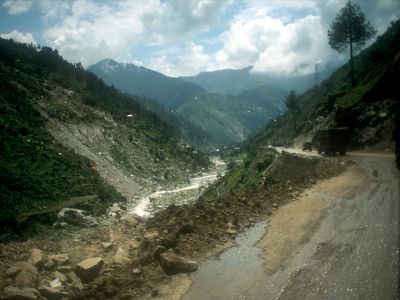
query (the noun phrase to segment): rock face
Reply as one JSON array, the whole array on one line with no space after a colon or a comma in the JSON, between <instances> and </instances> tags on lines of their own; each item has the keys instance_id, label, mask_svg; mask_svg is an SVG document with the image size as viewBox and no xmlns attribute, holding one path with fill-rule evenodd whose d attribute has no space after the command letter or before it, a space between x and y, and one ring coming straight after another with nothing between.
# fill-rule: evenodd
<instances>
[{"instance_id":1,"label":"rock face","mask_svg":"<svg viewBox=\"0 0 400 300\"><path fill-rule=\"evenodd\" d=\"M40 295L38 291L32 288L21 288L21 289L14 287L7 287L3 290L4 296L5 297L1 299L14 300L33 300L40 299Z\"/></svg>"},{"instance_id":2,"label":"rock face","mask_svg":"<svg viewBox=\"0 0 400 300\"><path fill-rule=\"evenodd\" d=\"M76 272L78 276L82 281L83 282L89 282L96 278L99 273L101 270L104 264L104 260L101 258L96 257L98 258L90 258L83 261L78 264L77 263L77 267Z\"/></svg>"},{"instance_id":3,"label":"rock face","mask_svg":"<svg viewBox=\"0 0 400 300\"><path fill-rule=\"evenodd\" d=\"M169 252L165 252L160 254L160 264L164 270L168 275L171 275L181 273L187 273L196 271L198 266L196 262L177 255L170 251Z\"/></svg>"},{"instance_id":4,"label":"rock face","mask_svg":"<svg viewBox=\"0 0 400 300\"><path fill-rule=\"evenodd\" d=\"M58 214L58 216L59 220L65 222L69 224L78 226L83 227L94 227L98 225L98 224L92 217L84 215L82 210L70 208L63 208Z\"/></svg>"}]
</instances>

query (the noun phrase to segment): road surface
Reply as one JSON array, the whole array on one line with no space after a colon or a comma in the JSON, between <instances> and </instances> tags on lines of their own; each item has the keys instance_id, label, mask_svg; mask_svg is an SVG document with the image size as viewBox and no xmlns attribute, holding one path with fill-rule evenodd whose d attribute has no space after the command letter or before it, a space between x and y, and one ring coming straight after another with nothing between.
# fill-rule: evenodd
<instances>
[{"instance_id":1,"label":"road surface","mask_svg":"<svg viewBox=\"0 0 400 300\"><path fill-rule=\"evenodd\" d=\"M192 275L192 288L182 298L186 300L205 299L368 299L399 299L399 174L394 165L394 157L386 155L368 155L359 154L346 156L357 163L359 167L344 175L322 183L310 190L298 200L278 209L267 223L267 232L262 239L263 225L259 225L252 231L239 238L239 246L224 252L220 256L202 264L197 272ZM255 242L260 239L258 246L254 246Z\"/></svg>"}]
</instances>

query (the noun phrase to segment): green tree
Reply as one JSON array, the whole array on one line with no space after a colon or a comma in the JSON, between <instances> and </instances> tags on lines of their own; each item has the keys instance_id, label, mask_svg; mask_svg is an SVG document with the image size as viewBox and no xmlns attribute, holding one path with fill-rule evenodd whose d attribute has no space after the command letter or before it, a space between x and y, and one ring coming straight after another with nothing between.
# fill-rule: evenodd
<instances>
[{"instance_id":1,"label":"green tree","mask_svg":"<svg viewBox=\"0 0 400 300\"><path fill-rule=\"evenodd\" d=\"M331 48L342 54L348 46L350 49L350 61L352 85L354 88L355 82L354 76L353 55L353 50L359 50L368 40L376 35L376 31L369 22L365 20L365 16L360 7L357 3L352 3L351 1L347 1L346 5L342 8L336 16L334 21L332 22L328 31L329 43Z\"/></svg>"},{"instance_id":2,"label":"green tree","mask_svg":"<svg viewBox=\"0 0 400 300\"><path fill-rule=\"evenodd\" d=\"M290 112L292 115L293 121L293 125L295 134L297 134L296 117L296 113L298 109L299 105L298 100L298 96L296 92L292 89L286 97L285 104L287 108Z\"/></svg>"}]
</instances>

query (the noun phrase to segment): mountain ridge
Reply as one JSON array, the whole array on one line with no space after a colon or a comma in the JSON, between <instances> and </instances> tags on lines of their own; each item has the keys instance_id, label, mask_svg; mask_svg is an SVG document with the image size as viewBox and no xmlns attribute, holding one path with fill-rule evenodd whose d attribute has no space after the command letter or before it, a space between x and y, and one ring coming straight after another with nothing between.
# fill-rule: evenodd
<instances>
[{"instance_id":1,"label":"mountain ridge","mask_svg":"<svg viewBox=\"0 0 400 300\"><path fill-rule=\"evenodd\" d=\"M107 83L114 86L120 90L133 95L144 96L148 98L155 99L170 109L175 109L196 95L201 92L206 92L203 88L195 84L186 82L178 78L170 77L156 71L144 67L131 64L120 63L110 59L104 59L86 69L103 79Z\"/></svg>"}]
</instances>

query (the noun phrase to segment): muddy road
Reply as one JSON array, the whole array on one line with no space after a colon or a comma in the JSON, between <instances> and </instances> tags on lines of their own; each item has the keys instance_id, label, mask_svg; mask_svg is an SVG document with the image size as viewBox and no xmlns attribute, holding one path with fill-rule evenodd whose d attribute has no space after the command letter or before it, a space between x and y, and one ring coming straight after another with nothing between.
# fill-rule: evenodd
<instances>
[{"instance_id":1,"label":"muddy road","mask_svg":"<svg viewBox=\"0 0 400 300\"><path fill-rule=\"evenodd\" d=\"M238 246L227 250L217 257L203 263L191 277L192 282L191 289L181 298L186 300L199 299L399 299L399 174L394 165L392 157L385 155L374 155L354 154L347 157L357 164L349 168L344 174L321 182L304 192L298 200L281 207L267 221L266 225L261 223L251 230L238 237Z\"/></svg>"}]
</instances>

